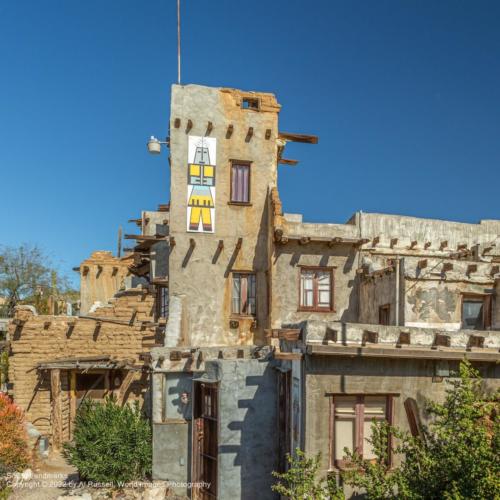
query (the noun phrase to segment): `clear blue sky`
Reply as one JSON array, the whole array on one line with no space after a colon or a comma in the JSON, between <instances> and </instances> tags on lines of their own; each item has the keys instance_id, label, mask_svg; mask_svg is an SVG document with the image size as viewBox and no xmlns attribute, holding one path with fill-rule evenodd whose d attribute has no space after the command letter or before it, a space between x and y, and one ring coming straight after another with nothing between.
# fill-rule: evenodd
<instances>
[{"instance_id":1,"label":"clear blue sky","mask_svg":"<svg viewBox=\"0 0 500 500\"><path fill-rule=\"evenodd\" d=\"M500 3L496 0L295 1L291 0L183 0L183 82L276 92L282 106L280 130L320 135L318 146L289 144L287 156L301 160L297 167L280 166L280 191L286 212L303 212L306 221L344 222L356 209L472 222L500 216ZM176 79L176 0L0 0L0 159L1 177L0 244L16 245L24 241L39 244L63 270L68 272L94 249L115 249L117 228L122 224L126 233L135 230L125 221L168 200L169 177L167 157L149 157L144 144L151 133L163 138L167 131L170 86Z\"/></svg>"}]
</instances>

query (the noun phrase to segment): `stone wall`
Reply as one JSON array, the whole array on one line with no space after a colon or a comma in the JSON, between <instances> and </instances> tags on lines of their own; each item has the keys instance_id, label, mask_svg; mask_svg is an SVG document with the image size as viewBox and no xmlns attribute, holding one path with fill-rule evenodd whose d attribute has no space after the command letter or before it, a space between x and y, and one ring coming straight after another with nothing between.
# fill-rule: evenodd
<instances>
[{"instance_id":1,"label":"stone wall","mask_svg":"<svg viewBox=\"0 0 500 500\"><path fill-rule=\"evenodd\" d=\"M141 353L148 352L152 346L162 342L161 334L153 327L148 326L143 321L150 321L154 304L154 297L145 289L130 289L114 298L108 306L97 310L92 316L104 319L100 323L92 319L63 316L37 316L27 308L19 308L9 327L12 354L9 361L9 379L13 384L13 395L15 402L25 410L27 419L35 424L42 434L51 434L51 414L50 371L37 371L37 363L60 359L107 355L114 359L121 360L127 359L139 369L126 395L127 399L143 399L148 387L147 373L141 373L140 368L143 364L139 357ZM63 437L68 439L69 417L69 371L61 370L61 379L63 423Z\"/></svg>"}]
</instances>

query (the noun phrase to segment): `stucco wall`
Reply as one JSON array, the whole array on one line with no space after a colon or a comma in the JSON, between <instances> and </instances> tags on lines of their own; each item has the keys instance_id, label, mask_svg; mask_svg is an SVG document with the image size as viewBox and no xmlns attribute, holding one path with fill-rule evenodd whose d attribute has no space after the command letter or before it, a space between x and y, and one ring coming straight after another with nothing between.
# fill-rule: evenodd
<instances>
[{"instance_id":1,"label":"stucco wall","mask_svg":"<svg viewBox=\"0 0 500 500\"><path fill-rule=\"evenodd\" d=\"M264 329L267 325L267 285L266 272L268 268L268 187L276 184L277 132L277 112L279 108L273 96L266 94L258 94L267 104L261 111L243 110L240 106L241 93L237 91L191 85L184 86L174 85L172 89L170 127L171 183L170 235L176 240L170 254L169 273L169 296L183 296L186 321L182 337L187 345L230 345L264 343ZM205 136L209 120L214 127L209 136L217 139L215 219L215 234L186 232L188 136ZM240 320L238 328L229 329L231 311L231 270L255 271L257 275L257 328L252 328L252 320ZM251 161L251 206L230 205L230 159ZM228 125L234 125L231 138L226 138ZM253 127L253 136L247 140L248 127ZM243 238L241 250L236 249L238 238ZM186 132L188 120L192 120L192 129ZM218 252L219 240L223 241L223 250ZM265 138L267 128L271 130L269 139ZM174 127L176 118L180 120L179 128ZM190 244L190 238L195 242L194 248Z\"/></svg>"},{"instance_id":2,"label":"stucco wall","mask_svg":"<svg viewBox=\"0 0 500 500\"><path fill-rule=\"evenodd\" d=\"M353 358L335 358L334 363L331 357L315 356L306 359L305 398L306 423L305 428L305 451L312 454L322 453L322 470L327 471L329 464L329 436L330 394L387 394L392 393L397 394L394 401L394 425L409 431L407 418L403 403L408 398L414 398L418 405L421 419L425 422L425 416L422 411L426 397L443 402L447 385L444 381L439 382L433 381L436 361L412 360ZM483 366L484 385L486 390L493 391L500 388L500 367L490 363L477 366Z\"/></svg>"},{"instance_id":3,"label":"stucco wall","mask_svg":"<svg viewBox=\"0 0 500 500\"><path fill-rule=\"evenodd\" d=\"M306 245L301 245L296 242L290 242L284 245L275 245L272 259L273 265L272 278L272 328L278 328L284 325L292 325L311 319L323 319L327 321L341 320L346 321L356 321L358 313L358 298L356 270L357 266L357 254L352 245L337 245L330 247L323 243L310 243ZM330 266L334 268L334 312L309 312L299 311L300 266Z\"/></svg>"},{"instance_id":4,"label":"stucco wall","mask_svg":"<svg viewBox=\"0 0 500 500\"><path fill-rule=\"evenodd\" d=\"M500 220L487 220L474 224L395 215L371 213L362 213L360 218L361 232L361 237L368 238L380 237L380 246L389 247L391 238L398 238L398 246L403 248L407 246L413 241L418 241L421 248L425 242L431 242L430 250L439 249L441 241L447 241L449 249L456 249L458 245L463 244L470 246L480 243L489 243L498 239L500 234Z\"/></svg>"}]
</instances>

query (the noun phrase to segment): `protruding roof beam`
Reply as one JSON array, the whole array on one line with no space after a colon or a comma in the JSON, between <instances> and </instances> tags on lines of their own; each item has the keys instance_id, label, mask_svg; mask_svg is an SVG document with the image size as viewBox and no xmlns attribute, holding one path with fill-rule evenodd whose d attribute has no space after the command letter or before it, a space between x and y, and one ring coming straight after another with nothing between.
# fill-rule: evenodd
<instances>
[{"instance_id":1,"label":"protruding roof beam","mask_svg":"<svg viewBox=\"0 0 500 500\"><path fill-rule=\"evenodd\" d=\"M278 161L279 164L294 166L298 164L298 160L291 159L279 158Z\"/></svg>"},{"instance_id":2,"label":"protruding roof beam","mask_svg":"<svg viewBox=\"0 0 500 500\"><path fill-rule=\"evenodd\" d=\"M292 133L283 132L279 132L278 137L285 140L293 142L297 142L313 144L318 144L318 137L313 135L298 134Z\"/></svg>"}]
</instances>

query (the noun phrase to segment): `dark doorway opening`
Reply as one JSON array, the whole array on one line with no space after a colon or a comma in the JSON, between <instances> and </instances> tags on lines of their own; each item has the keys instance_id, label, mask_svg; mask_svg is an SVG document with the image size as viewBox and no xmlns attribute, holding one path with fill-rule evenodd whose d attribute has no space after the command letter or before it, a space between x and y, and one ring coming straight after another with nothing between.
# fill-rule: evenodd
<instances>
[{"instance_id":1,"label":"dark doorway opening","mask_svg":"<svg viewBox=\"0 0 500 500\"><path fill-rule=\"evenodd\" d=\"M194 483L198 483L193 489L193 500L207 500L217 498L218 436L218 387L216 383L199 382L195 381L194 386L193 411L193 453L192 476Z\"/></svg>"}]
</instances>

